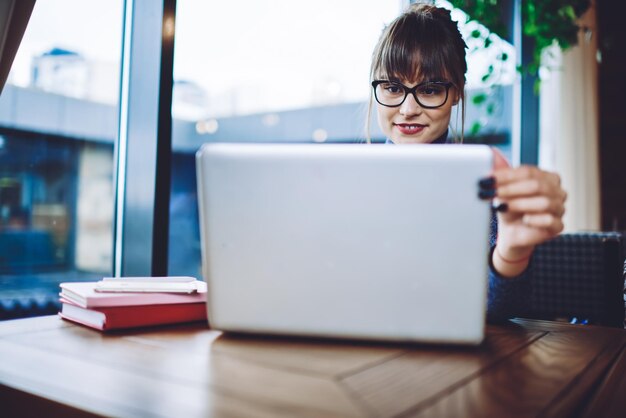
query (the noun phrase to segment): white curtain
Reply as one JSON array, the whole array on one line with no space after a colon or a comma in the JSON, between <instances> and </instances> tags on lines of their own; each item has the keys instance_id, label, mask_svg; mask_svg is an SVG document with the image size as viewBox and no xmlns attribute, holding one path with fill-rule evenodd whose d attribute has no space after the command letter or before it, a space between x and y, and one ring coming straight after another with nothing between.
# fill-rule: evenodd
<instances>
[{"instance_id":1,"label":"white curtain","mask_svg":"<svg viewBox=\"0 0 626 418\"><path fill-rule=\"evenodd\" d=\"M582 25L590 29L579 34L578 45L562 53L557 47L548 52L542 63L550 68L542 73L540 108L540 136L539 165L546 169L558 172L561 176L564 189L568 192L564 219L566 232L600 230L600 190L598 145L599 137L598 121L597 54L595 9L593 5L581 20Z\"/></svg>"}]
</instances>

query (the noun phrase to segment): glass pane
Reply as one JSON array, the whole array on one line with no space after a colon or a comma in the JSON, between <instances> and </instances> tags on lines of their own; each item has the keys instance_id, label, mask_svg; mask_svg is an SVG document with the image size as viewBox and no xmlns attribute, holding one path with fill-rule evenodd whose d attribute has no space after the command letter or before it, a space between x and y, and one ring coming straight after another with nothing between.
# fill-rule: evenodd
<instances>
[{"instance_id":1,"label":"glass pane","mask_svg":"<svg viewBox=\"0 0 626 418\"><path fill-rule=\"evenodd\" d=\"M211 141L278 142L364 142L368 95L370 94L369 69L372 50L384 26L396 17L404 2L396 0L356 0L303 2L259 0L226 1L178 0L177 9L173 103L173 145L169 264L169 274L201 276L198 218L194 154L201 144ZM373 141L385 140L373 122L371 132Z\"/></svg>"},{"instance_id":2,"label":"glass pane","mask_svg":"<svg viewBox=\"0 0 626 418\"><path fill-rule=\"evenodd\" d=\"M489 144L498 147L511 160L512 151L511 147L513 123L513 88L516 78L515 48L511 44L491 33L480 23L473 21L468 22L468 15L461 10L453 8L449 1L437 0L435 5L452 10L452 19L458 22L462 34L468 47L466 59L468 67L466 90L466 106L464 142ZM460 120L461 116L457 114L457 119Z\"/></svg>"},{"instance_id":3,"label":"glass pane","mask_svg":"<svg viewBox=\"0 0 626 418\"><path fill-rule=\"evenodd\" d=\"M113 147L117 132L123 1L99 0L37 0L0 101L0 319L56 312L58 308L58 283L65 281L93 280L111 274L113 225Z\"/></svg>"}]
</instances>

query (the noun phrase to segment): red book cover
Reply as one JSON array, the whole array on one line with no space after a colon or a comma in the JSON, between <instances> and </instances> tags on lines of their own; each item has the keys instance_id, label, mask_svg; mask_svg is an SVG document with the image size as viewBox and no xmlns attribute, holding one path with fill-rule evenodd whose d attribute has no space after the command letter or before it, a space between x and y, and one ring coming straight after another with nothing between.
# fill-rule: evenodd
<instances>
[{"instance_id":1,"label":"red book cover","mask_svg":"<svg viewBox=\"0 0 626 418\"><path fill-rule=\"evenodd\" d=\"M62 308L59 314L62 318L82 324L103 331L157 325L180 323L198 321L207 321L206 302L175 304L142 305L128 306L102 307L88 309L62 298Z\"/></svg>"},{"instance_id":2,"label":"red book cover","mask_svg":"<svg viewBox=\"0 0 626 418\"><path fill-rule=\"evenodd\" d=\"M143 293L101 292L96 292L95 289L96 282L69 282L60 284L61 290L60 297L84 308L92 308L122 306L177 304L206 302L206 282L198 281L198 292L190 294L178 293Z\"/></svg>"}]
</instances>

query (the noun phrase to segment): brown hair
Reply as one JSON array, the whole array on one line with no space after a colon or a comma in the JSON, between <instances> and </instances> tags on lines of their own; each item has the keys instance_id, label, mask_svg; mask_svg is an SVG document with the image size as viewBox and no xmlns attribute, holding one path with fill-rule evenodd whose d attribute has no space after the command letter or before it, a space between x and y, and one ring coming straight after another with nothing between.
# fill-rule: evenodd
<instances>
[{"instance_id":1,"label":"brown hair","mask_svg":"<svg viewBox=\"0 0 626 418\"><path fill-rule=\"evenodd\" d=\"M462 102L462 114L461 143L463 139L465 108L464 96L465 76L467 69L465 57L467 47L460 33L456 22L451 19L450 11L427 4L416 3L412 5L384 29L373 53L370 74L370 81L377 79L408 80L412 81L427 80L448 80L453 83ZM371 93L367 118L367 141L370 142L369 127L371 110L373 101Z\"/></svg>"}]
</instances>

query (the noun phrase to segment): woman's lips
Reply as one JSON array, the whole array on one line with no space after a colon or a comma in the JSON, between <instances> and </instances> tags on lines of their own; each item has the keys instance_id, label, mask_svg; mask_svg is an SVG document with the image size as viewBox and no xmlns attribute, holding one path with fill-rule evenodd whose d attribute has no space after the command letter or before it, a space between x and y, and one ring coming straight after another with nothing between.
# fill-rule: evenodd
<instances>
[{"instance_id":1,"label":"woman's lips","mask_svg":"<svg viewBox=\"0 0 626 418\"><path fill-rule=\"evenodd\" d=\"M413 135L421 132L426 126L427 125L415 124L411 124L403 123L401 124L395 124L395 125L402 134L407 135Z\"/></svg>"}]
</instances>

